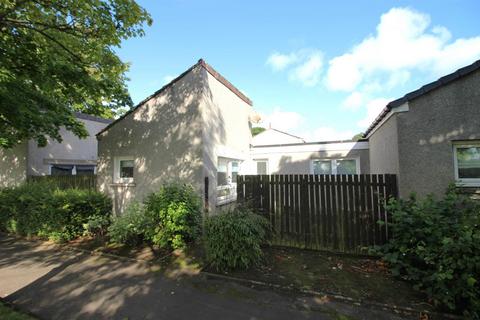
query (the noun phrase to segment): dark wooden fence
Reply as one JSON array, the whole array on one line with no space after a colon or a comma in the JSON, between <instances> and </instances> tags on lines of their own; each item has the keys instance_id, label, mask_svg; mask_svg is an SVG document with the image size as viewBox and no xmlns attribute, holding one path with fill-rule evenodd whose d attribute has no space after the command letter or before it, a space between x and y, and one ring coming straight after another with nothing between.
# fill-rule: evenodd
<instances>
[{"instance_id":1,"label":"dark wooden fence","mask_svg":"<svg viewBox=\"0 0 480 320\"><path fill-rule=\"evenodd\" d=\"M237 189L238 201L247 202L270 220L274 230L273 244L323 250L351 253L365 253L365 247L384 244L391 235L388 224L390 218L384 207L386 199L397 196L397 187L396 176L388 174L382 175L362 174L360 175L254 175L238 176Z\"/></svg>"},{"instance_id":2,"label":"dark wooden fence","mask_svg":"<svg viewBox=\"0 0 480 320\"><path fill-rule=\"evenodd\" d=\"M74 188L83 189L96 190L96 185L97 175L79 175L63 176L59 175L57 176L29 176L27 179L28 182L33 182L44 181L52 183L58 186L59 188L64 189Z\"/></svg>"}]
</instances>

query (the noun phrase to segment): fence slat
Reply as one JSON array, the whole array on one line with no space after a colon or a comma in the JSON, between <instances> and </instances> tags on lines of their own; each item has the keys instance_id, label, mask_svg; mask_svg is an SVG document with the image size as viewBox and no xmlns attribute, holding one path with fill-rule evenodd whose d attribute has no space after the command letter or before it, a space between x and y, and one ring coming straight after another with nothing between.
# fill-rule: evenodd
<instances>
[{"instance_id":1,"label":"fence slat","mask_svg":"<svg viewBox=\"0 0 480 320\"><path fill-rule=\"evenodd\" d=\"M390 236L388 226L390 219L389 214L385 208L385 200L391 197L398 197L396 176L391 174L379 175L316 175L296 174L286 175L237 176L237 197L239 201L247 201L260 213L264 215L270 220L274 233L273 244L324 250L334 250L339 252L360 253L363 247L385 244ZM377 221L384 221L382 226Z\"/></svg>"},{"instance_id":2,"label":"fence slat","mask_svg":"<svg viewBox=\"0 0 480 320\"><path fill-rule=\"evenodd\" d=\"M56 186L61 189L79 189L96 190L97 175L69 175L71 176L63 175L54 176L50 175L51 176L28 176L27 182L47 182L52 184Z\"/></svg>"}]
</instances>

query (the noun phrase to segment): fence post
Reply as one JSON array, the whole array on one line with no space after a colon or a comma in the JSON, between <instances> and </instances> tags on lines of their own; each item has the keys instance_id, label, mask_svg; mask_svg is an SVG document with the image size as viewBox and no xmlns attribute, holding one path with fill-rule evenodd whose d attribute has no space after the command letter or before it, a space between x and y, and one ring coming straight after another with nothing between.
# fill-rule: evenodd
<instances>
[{"instance_id":1,"label":"fence post","mask_svg":"<svg viewBox=\"0 0 480 320\"><path fill-rule=\"evenodd\" d=\"M206 212L210 211L209 210L209 179L207 175L204 180L204 207Z\"/></svg>"}]
</instances>

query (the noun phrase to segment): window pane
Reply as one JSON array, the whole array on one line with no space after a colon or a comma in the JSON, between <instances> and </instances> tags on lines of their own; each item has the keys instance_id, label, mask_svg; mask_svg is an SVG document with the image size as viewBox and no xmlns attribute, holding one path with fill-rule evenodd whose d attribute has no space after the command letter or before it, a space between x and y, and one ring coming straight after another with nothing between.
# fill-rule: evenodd
<instances>
[{"instance_id":1,"label":"window pane","mask_svg":"<svg viewBox=\"0 0 480 320\"><path fill-rule=\"evenodd\" d=\"M260 175L266 175L267 173L267 162L265 161L258 161L256 162L257 170L257 174Z\"/></svg>"},{"instance_id":2,"label":"window pane","mask_svg":"<svg viewBox=\"0 0 480 320\"><path fill-rule=\"evenodd\" d=\"M133 178L134 161L132 160L121 160L120 163L120 178Z\"/></svg>"},{"instance_id":3,"label":"window pane","mask_svg":"<svg viewBox=\"0 0 480 320\"><path fill-rule=\"evenodd\" d=\"M237 183L237 179L239 168L239 163L235 161L234 160L231 164L232 168L231 179L232 177L232 183Z\"/></svg>"},{"instance_id":4,"label":"window pane","mask_svg":"<svg viewBox=\"0 0 480 320\"><path fill-rule=\"evenodd\" d=\"M464 147L460 148L457 148L458 173L459 178L471 178L475 179L480 178L480 147Z\"/></svg>"},{"instance_id":5,"label":"window pane","mask_svg":"<svg viewBox=\"0 0 480 320\"><path fill-rule=\"evenodd\" d=\"M356 174L356 161L354 160L337 160L337 174Z\"/></svg>"},{"instance_id":6,"label":"window pane","mask_svg":"<svg viewBox=\"0 0 480 320\"><path fill-rule=\"evenodd\" d=\"M218 158L217 175L217 186L227 185L228 184L227 175L228 162L227 159L223 158Z\"/></svg>"},{"instance_id":7,"label":"window pane","mask_svg":"<svg viewBox=\"0 0 480 320\"><path fill-rule=\"evenodd\" d=\"M72 175L73 167L73 165L52 165L51 171L51 175Z\"/></svg>"},{"instance_id":8,"label":"window pane","mask_svg":"<svg viewBox=\"0 0 480 320\"><path fill-rule=\"evenodd\" d=\"M329 160L316 160L314 161L313 162L313 168L314 174L318 175L321 174L332 174L331 161Z\"/></svg>"},{"instance_id":9,"label":"window pane","mask_svg":"<svg viewBox=\"0 0 480 320\"><path fill-rule=\"evenodd\" d=\"M226 172L217 171L217 184L218 186L227 185L227 176Z\"/></svg>"},{"instance_id":10,"label":"window pane","mask_svg":"<svg viewBox=\"0 0 480 320\"><path fill-rule=\"evenodd\" d=\"M76 168L76 174L79 175L94 175L95 166L93 165L77 165Z\"/></svg>"}]
</instances>

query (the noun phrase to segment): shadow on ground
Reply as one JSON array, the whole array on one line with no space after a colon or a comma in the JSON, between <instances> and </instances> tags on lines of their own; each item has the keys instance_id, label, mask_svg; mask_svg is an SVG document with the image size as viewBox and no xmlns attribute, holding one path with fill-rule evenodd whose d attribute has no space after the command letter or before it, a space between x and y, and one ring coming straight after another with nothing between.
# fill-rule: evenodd
<instances>
[{"instance_id":1,"label":"shadow on ground","mask_svg":"<svg viewBox=\"0 0 480 320\"><path fill-rule=\"evenodd\" d=\"M206 280L201 276L179 277L171 279L164 276L147 265L68 251L58 251L58 247L50 246L39 243L4 237L0 236L0 295L4 296L5 300L46 319L216 319L400 319L400 317L383 312L360 308L356 306L312 299L308 297L289 296L275 291L248 287L237 284L215 280ZM35 277L32 279L32 270L36 270ZM11 292L6 293L4 288L10 288Z\"/></svg>"}]
</instances>

